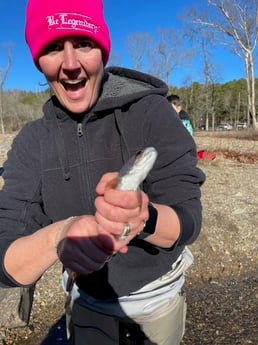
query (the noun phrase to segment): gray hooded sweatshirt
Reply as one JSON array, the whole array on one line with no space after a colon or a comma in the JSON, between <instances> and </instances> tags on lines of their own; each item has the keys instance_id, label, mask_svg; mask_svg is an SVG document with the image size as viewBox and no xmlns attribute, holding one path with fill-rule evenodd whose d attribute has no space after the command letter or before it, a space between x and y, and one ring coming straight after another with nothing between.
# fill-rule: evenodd
<instances>
[{"instance_id":1,"label":"gray hooded sweatshirt","mask_svg":"<svg viewBox=\"0 0 258 345\"><path fill-rule=\"evenodd\" d=\"M197 161L195 143L166 99L167 86L160 80L144 73L116 67L110 67L105 70L100 96L97 103L89 112L82 114L72 114L62 107L54 95L43 107L44 116L25 125L15 138L4 166L4 185L0 193L0 285L5 286L21 286L5 271L3 263L5 252L10 244L19 237L28 235L53 222L73 216L95 213L94 200L97 195L95 189L100 178L105 172L119 171L124 162L140 149L149 146L155 147L158 152L158 158L151 172L143 183L141 187L149 196L150 201L168 205L176 211L181 223L181 231L179 239L172 248L165 249L136 238L130 242L128 254L118 253L100 270L91 274L77 277L77 285L94 297L103 299L126 295L165 274L180 254L186 245L195 241L201 229L201 216L200 187L206 177L196 165Z\"/></svg>"}]
</instances>

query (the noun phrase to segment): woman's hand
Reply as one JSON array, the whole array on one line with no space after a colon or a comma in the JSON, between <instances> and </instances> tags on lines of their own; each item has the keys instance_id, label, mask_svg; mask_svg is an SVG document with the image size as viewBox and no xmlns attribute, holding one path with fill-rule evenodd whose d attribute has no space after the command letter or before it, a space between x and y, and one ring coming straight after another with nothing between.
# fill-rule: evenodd
<instances>
[{"instance_id":1,"label":"woman's hand","mask_svg":"<svg viewBox=\"0 0 258 345\"><path fill-rule=\"evenodd\" d=\"M143 230L145 222L149 218L148 207L149 198L143 191L125 191L115 189L117 173L106 173L101 179L96 188L97 193L101 195L95 199L96 214L95 215L96 222L98 223L99 231L112 235L114 242L114 250L124 253L127 251L127 245L130 241L134 237ZM128 228L128 224L130 228L130 233L125 240L120 240L119 237L124 231L126 225Z\"/></svg>"},{"instance_id":2,"label":"woman's hand","mask_svg":"<svg viewBox=\"0 0 258 345\"><path fill-rule=\"evenodd\" d=\"M59 258L64 265L79 274L88 274L100 269L116 252L126 253L128 249L127 245L137 234L143 230L145 221L149 217L148 210L148 198L146 194L141 191L123 191L114 189L115 179L118 173L106 173L101 179L96 188L97 192L100 196L96 198L95 202L96 210L95 216L86 215L69 219L66 223L63 223L63 229L57 249ZM125 224L129 224L130 230L130 234L123 241L118 237L124 232Z\"/></svg>"},{"instance_id":3,"label":"woman's hand","mask_svg":"<svg viewBox=\"0 0 258 345\"><path fill-rule=\"evenodd\" d=\"M114 250L113 240L111 236L100 231L98 225L95 220L94 216L85 215L85 216L76 217L72 218L63 224L61 239L57 247L57 252L60 260L65 267L69 268L79 274L89 274L100 269L113 254Z\"/></svg>"}]
</instances>

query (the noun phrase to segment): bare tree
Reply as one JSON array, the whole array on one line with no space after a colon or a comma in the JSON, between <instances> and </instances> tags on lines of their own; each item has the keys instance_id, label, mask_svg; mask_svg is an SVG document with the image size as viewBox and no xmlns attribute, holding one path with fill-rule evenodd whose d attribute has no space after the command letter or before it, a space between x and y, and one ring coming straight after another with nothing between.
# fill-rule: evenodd
<instances>
[{"instance_id":1,"label":"bare tree","mask_svg":"<svg viewBox=\"0 0 258 345\"><path fill-rule=\"evenodd\" d=\"M1 130L4 135L5 131L3 115L3 86L6 80L11 66L12 60L12 55L13 45L11 41L8 46L6 45L5 44L3 48L7 56L8 60L7 66L3 69L4 68L0 68L0 124Z\"/></svg>"},{"instance_id":2,"label":"bare tree","mask_svg":"<svg viewBox=\"0 0 258 345\"><path fill-rule=\"evenodd\" d=\"M254 59L254 55L257 44L258 34L258 0L207 0L207 2L210 7L205 11L195 8L188 12L191 21L199 26L200 28L214 32L214 40L218 43L223 45L243 60L245 64L247 90L248 100L247 119L250 123L250 116L252 119L253 127L258 128L257 122L255 104L255 82Z\"/></svg>"},{"instance_id":3,"label":"bare tree","mask_svg":"<svg viewBox=\"0 0 258 345\"><path fill-rule=\"evenodd\" d=\"M205 37L201 35L201 39L200 44L204 60L204 64L205 94L206 117L206 128L208 131L210 125L209 120L211 120L211 126L214 131L215 128L215 87L214 89L215 81L215 76L216 70L215 66L212 62L212 59L210 58L210 54L207 48L207 42Z\"/></svg>"},{"instance_id":4,"label":"bare tree","mask_svg":"<svg viewBox=\"0 0 258 345\"><path fill-rule=\"evenodd\" d=\"M192 58L194 54L194 50L191 48L185 49L184 44L184 38L182 32L178 30L173 29L167 30L169 29L159 28L157 31L159 37L158 42L158 53L160 57L160 65L167 83L169 85L171 85L170 80L171 72L175 70L177 67L182 66L188 62Z\"/></svg>"},{"instance_id":5,"label":"bare tree","mask_svg":"<svg viewBox=\"0 0 258 345\"><path fill-rule=\"evenodd\" d=\"M193 27L192 23L186 22L184 25L185 36L189 38L192 45L195 45L198 52L198 56L204 61L201 65L200 75L203 75L204 86L203 89L204 104L205 122L206 129L208 130L210 125L214 131L215 125L215 96L214 87L215 83L219 78L218 69L213 61L213 57L211 51L211 47L213 40L213 32L207 32L201 31L194 25Z\"/></svg>"},{"instance_id":6,"label":"bare tree","mask_svg":"<svg viewBox=\"0 0 258 345\"><path fill-rule=\"evenodd\" d=\"M150 35L147 33L136 32L138 33L130 34L127 37L127 49L132 59L132 64L134 69L139 70L143 69L143 58L146 52L147 52L148 44L148 40L150 39Z\"/></svg>"}]
</instances>

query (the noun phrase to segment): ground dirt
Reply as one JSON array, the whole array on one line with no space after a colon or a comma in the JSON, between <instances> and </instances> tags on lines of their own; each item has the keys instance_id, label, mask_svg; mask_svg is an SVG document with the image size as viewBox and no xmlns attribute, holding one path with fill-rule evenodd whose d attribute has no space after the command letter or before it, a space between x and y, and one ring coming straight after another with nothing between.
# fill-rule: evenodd
<instances>
[{"instance_id":1,"label":"ground dirt","mask_svg":"<svg viewBox=\"0 0 258 345\"><path fill-rule=\"evenodd\" d=\"M189 247L194 254L195 262L187 273L185 286L187 294L188 310L185 336L181 345L258 345L258 211L258 141L233 139L229 134L222 137L206 132L197 132L194 136L198 150L216 153L215 160L199 159L199 167L205 172L207 179L202 188L203 218L203 225L201 233L197 241ZM2 330L3 344L8 345L42 345L65 344L63 309L64 296L60 286L60 279L61 267L59 263L46 272L36 287L33 306L30 321L28 327L8 330ZM13 135L1 135L0 140L0 164L4 160Z\"/></svg>"}]
</instances>

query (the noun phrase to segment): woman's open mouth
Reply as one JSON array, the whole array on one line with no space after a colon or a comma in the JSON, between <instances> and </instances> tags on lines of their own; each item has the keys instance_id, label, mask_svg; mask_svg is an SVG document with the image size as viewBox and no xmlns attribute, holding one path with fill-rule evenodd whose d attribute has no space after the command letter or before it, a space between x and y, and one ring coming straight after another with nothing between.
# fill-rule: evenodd
<instances>
[{"instance_id":1,"label":"woman's open mouth","mask_svg":"<svg viewBox=\"0 0 258 345\"><path fill-rule=\"evenodd\" d=\"M64 80L62 81L62 85L63 85L66 91L77 91L84 87L86 83L86 79L84 77L83 79L69 80Z\"/></svg>"}]
</instances>

